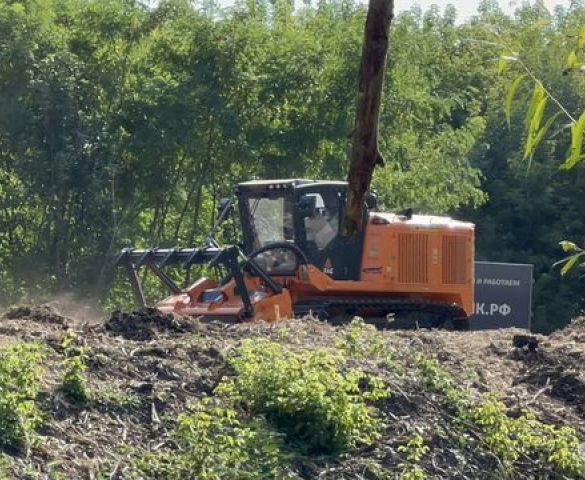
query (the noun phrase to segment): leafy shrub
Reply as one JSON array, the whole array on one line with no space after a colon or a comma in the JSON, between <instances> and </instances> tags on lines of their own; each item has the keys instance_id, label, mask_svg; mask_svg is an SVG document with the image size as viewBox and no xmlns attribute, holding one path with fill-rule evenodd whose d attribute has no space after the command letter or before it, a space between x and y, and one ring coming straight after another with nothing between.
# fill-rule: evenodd
<instances>
[{"instance_id":1,"label":"leafy shrub","mask_svg":"<svg viewBox=\"0 0 585 480\"><path fill-rule=\"evenodd\" d=\"M41 416L35 404L35 400L40 389L40 383L39 379L42 371L40 364L44 356L40 344L22 343L3 348L0 352L0 447L14 447L18 448L27 445L34 430L41 420Z\"/></svg>"},{"instance_id":2,"label":"leafy shrub","mask_svg":"<svg viewBox=\"0 0 585 480\"><path fill-rule=\"evenodd\" d=\"M221 480L227 478L237 480L257 480L294 478L284 465L280 437L267 429L265 422L261 419L245 422L241 421L238 414L235 410L204 402L191 407L190 412L179 417L177 427L174 435L180 446L180 451L176 453L169 452L162 454L145 456L139 463L139 468L151 477L166 480L180 480L190 478L202 480Z\"/></svg>"},{"instance_id":3,"label":"leafy shrub","mask_svg":"<svg viewBox=\"0 0 585 480\"><path fill-rule=\"evenodd\" d=\"M337 347L345 351L351 358L362 359L384 358L385 361L391 363L392 356L392 352L381 336L379 330L373 325L367 323L360 317L356 317L343 329L341 338L337 343Z\"/></svg>"},{"instance_id":4,"label":"leafy shrub","mask_svg":"<svg viewBox=\"0 0 585 480\"><path fill-rule=\"evenodd\" d=\"M466 430L474 429L476 434L481 435L481 440L502 462L508 470L512 470L516 463L526 458L546 463L561 473L580 477L585 475L585 462L580 455L580 443L575 430L567 427L560 428L540 422L533 412L526 412L515 418L508 416L506 405L494 395L489 396L475 406L468 394L457 387L455 379L447 372L440 367L437 361L419 357L417 361L423 379L430 390L444 395L449 405L454 408L456 416L455 423L464 434ZM460 438L463 443L465 438L472 438L463 434Z\"/></svg>"},{"instance_id":5,"label":"leafy shrub","mask_svg":"<svg viewBox=\"0 0 585 480\"><path fill-rule=\"evenodd\" d=\"M91 397L85 374L88 368L87 365L88 354L86 348L75 346L74 343L75 338L71 336L66 336L62 345L65 351L65 372L61 389L66 396L72 401L78 403L82 403L88 401Z\"/></svg>"},{"instance_id":6,"label":"leafy shrub","mask_svg":"<svg viewBox=\"0 0 585 480\"><path fill-rule=\"evenodd\" d=\"M480 427L484 433L484 439L492 451L507 465L511 465L525 457L539 460L549 463L562 473L570 475L585 475L585 464L579 453L580 443L573 429L566 427L560 428L542 423L532 412L527 412L517 418L510 418L506 413L506 406L494 396L489 398L470 412L470 417L474 424Z\"/></svg>"},{"instance_id":7,"label":"leafy shrub","mask_svg":"<svg viewBox=\"0 0 585 480\"><path fill-rule=\"evenodd\" d=\"M446 396L449 405L455 408L459 411L463 411L470 408L471 400L467 393L458 388L456 380L446 371L440 367L437 361L426 358L422 356L418 356L416 360L421 372L422 379L430 390L434 392L440 393Z\"/></svg>"},{"instance_id":8,"label":"leafy shrub","mask_svg":"<svg viewBox=\"0 0 585 480\"><path fill-rule=\"evenodd\" d=\"M375 440L378 424L366 402L388 396L380 381L362 372L353 370L343 371L345 361L343 355L325 350L310 351L306 350L295 351L282 345L266 340L247 340L229 361L237 376L221 384L216 391L236 402L242 402L252 413L263 415L277 428L287 434L287 439L299 445L302 450L311 453L334 453L348 448L358 443L370 444Z\"/></svg>"},{"instance_id":9,"label":"leafy shrub","mask_svg":"<svg viewBox=\"0 0 585 480\"><path fill-rule=\"evenodd\" d=\"M402 470L400 476L400 480L425 480L427 477L425 473L418 464L419 464L423 457L430 452L430 447L425 442L424 438L419 435L415 435L407 444L397 448L399 452L406 456L406 462L399 465Z\"/></svg>"},{"instance_id":10,"label":"leafy shrub","mask_svg":"<svg viewBox=\"0 0 585 480\"><path fill-rule=\"evenodd\" d=\"M70 400L76 403L83 403L87 401L91 398L90 392L87 385L87 380L84 374L87 370L87 366L84 358L79 355L70 357L65 359L66 369L63 379L62 390Z\"/></svg>"}]
</instances>

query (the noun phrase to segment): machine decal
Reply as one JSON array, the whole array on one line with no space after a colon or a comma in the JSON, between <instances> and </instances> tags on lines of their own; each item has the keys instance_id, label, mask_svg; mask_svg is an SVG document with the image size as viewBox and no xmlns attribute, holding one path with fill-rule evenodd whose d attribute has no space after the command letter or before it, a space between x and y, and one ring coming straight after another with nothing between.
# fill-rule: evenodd
<instances>
[{"instance_id":1,"label":"machine decal","mask_svg":"<svg viewBox=\"0 0 585 480\"><path fill-rule=\"evenodd\" d=\"M322 271L328 275L333 275L333 264L331 260L331 259L328 258L325 263Z\"/></svg>"},{"instance_id":2,"label":"machine decal","mask_svg":"<svg viewBox=\"0 0 585 480\"><path fill-rule=\"evenodd\" d=\"M363 273L380 274L382 273L382 268L381 266L379 267L371 267L363 268L362 271Z\"/></svg>"}]
</instances>

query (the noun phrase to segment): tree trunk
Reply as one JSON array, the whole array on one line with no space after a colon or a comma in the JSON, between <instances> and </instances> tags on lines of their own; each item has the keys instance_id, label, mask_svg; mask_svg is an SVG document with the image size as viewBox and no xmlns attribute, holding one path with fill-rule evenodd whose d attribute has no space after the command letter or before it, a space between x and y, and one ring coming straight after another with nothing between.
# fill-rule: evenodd
<instances>
[{"instance_id":1,"label":"tree trunk","mask_svg":"<svg viewBox=\"0 0 585 480\"><path fill-rule=\"evenodd\" d=\"M388 46L389 29L393 16L394 0L370 0L365 27L365 35L360 70L359 86L356 115L353 136L351 161L347 180L349 185L345 216L343 223L343 233L347 236L353 236L361 227L362 213L366 195L370 188L373 172L376 165L383 166L384 160L379 151L378 142L378 132L380 108Z\"/></svg>"}]
</instances>

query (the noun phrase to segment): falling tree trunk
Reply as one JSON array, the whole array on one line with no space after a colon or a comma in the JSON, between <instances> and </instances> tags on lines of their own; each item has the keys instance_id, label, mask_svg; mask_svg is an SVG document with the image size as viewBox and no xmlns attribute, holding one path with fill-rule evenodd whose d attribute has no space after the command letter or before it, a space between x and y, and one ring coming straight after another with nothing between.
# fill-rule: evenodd
<instances>
[{"instance_id":1,"label":"falling tree trunk","mask_svg":"<svg viewBox=\"0 0 585 480\"><path fill-rule=\"evenodd\" d=\"M360 70L358 98L353 137L352 153L349 172L347 178L349 186L345 217L343 224L344 235L353 236L361 227L362 213L366 195L370 188L373 173L376 165L383 166L384 160L379 151L378 144L378 129L380 108L388 46L389 29L393 16L394 0L370 0L368 10L365 28L365 35Z\"/></svg>"}]
</instances>

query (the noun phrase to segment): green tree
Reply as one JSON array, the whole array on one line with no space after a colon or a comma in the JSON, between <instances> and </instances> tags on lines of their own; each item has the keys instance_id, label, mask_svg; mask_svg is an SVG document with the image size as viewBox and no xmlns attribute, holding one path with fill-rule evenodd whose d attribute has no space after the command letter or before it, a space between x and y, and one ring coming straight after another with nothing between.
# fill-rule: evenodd
<instances>
[{"instance_id":1,"label":"green tree","mask_svg":"<svg viewBox=\"0 0 585 480\"><path fill-rule=\"evenodd\" d=\"M585 109L583 79L567 70L566 53L567 47L578 43L579 24L583 23L585 11L582 6L574 5L570 12L559 9L552 15L539 4L525 6L518 11L515 30L491 36L494 47L501 49L500 65L503 78L509 78L505 107L507 123L495 120L492 138L508 138L496 151L499 158L485 159L496 176L486 187L491 197L497 199L487 212L491 231L484 238L487 251L498 251L509 261L529 262L535 264L535 329L549 331L562 325L579 313L584 304L582 290L576 278L559 282L560 270L552 265L561 255L558 245L566 238L583 238L585 229L574 199L580 196L583 186L580 172L575 172L577 120L581 111Z\"/></svg>"}]
</instances>

